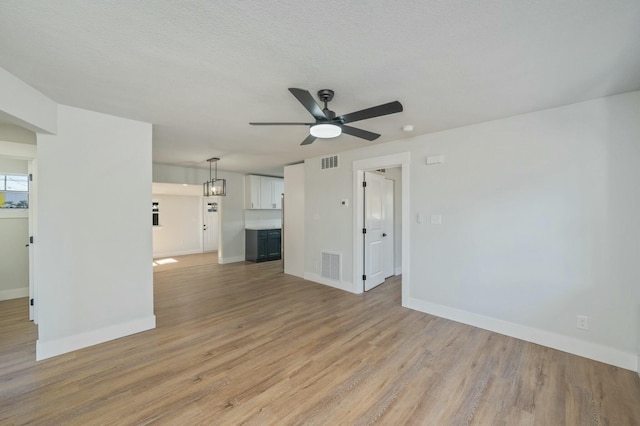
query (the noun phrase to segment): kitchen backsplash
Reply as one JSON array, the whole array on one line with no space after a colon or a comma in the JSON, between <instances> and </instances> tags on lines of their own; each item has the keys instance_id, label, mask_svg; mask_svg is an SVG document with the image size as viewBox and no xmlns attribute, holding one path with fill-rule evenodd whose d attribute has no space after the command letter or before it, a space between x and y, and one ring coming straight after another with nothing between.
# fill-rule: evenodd
<instances>
[{"instance_id":1,"label":"kitchen backsplash","mask_svg":"<svg viewBox=\"0 0 640 426\"><path fill-rule=\"evenodd\" d=\"M281 210L244 210L245 227L281 227Z\"/></svg>"}]
</instances>

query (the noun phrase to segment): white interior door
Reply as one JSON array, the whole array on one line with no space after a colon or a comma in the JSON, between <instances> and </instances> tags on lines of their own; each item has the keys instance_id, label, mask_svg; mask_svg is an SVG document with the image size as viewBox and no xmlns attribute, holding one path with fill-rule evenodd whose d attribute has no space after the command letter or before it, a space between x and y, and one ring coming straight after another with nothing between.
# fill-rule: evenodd
<instances>
[{"instance_id":1,"label":"white interior door","mask_svg":"<svg viewBox=\"0 0 640 426\"><path fill-rule=\"evenodd\" d=\"M207 198L203 198L203 252L218 251L218 219L219 197L209 197Z\"/></svg>"},{"instance_id":2,"label":"white interior door","mask_svg":"<svg viewBox=\"0 0 640 426\"><path fill-rule=\"evenodd\" d=\"M382 238L383 244L383 263L384 277L387 278L394 275L394 267L395 263L394 254L394 181L390 179L385 178L385 181L383 197L383 221L384 221Z\"/></svg>"},{"instance_id":3,"label":"white interior door","mask_svg":"<svg viewBox=\"0 0 640 426\"><path fill-rule=\"evenodd\" d=\"M364 288L366 292L384 282L385 276L383 263L384 251L383 235L384 231L384 200L385 178L377 173L365 172L364 177L366 184L364 191L364 203L365 207L364 218L364 222L366 231L364 234L364 267L366 278L364 281Z\"/></svg>"}]
</instances>

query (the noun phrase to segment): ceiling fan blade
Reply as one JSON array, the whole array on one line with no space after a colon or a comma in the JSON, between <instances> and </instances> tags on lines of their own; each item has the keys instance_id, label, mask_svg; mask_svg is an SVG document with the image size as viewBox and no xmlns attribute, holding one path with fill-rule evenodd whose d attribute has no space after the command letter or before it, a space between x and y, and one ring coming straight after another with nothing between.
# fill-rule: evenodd
<instances>
[{"instance_id":1,"label":"ceiling fan blade","mask_svg":"<svg viewBox=\"0 0 640 426\"><path fill-rule=\"evenodd\" d=\"M380 137L380 134L375 133L345 125L341 125L342 131L344 133L371 141L372 141Z\"/></svg>"},{"instance_id":2,"label":"ceiling fan blade","mask_svg":"<svg viewBox=\"0 0 640 426\"><path fill-rule=\"evenodd\" d=\"M316 137L310 134L300 145L307 145L313 143L316 139Z\"/></svg>"},{"instance_id":3,"label":"ceiling fan blade","mask_svg":"<svg viewBox=\"0 0 640 426\"><path fill-rule=\"evenodd\" d=\"M251 122L248 124L253 125L305 125L309 126L317 123L311 123L291 122Z\"/></svg>"},{"instance_id":4,"label":"ceiling fan blade","mask_svg":"<svg viewBox=\"0 0 640 426\"><path fill-rule=\"evenodd\" d=\"M381 116L395 113L403 111L403 107L401 103L397 101L392 102L388 103L350 113L337 117L337 121L338 120L344 123L348 123L357 121Z\"/></svg>"},{"instance_id":5,"label":"ceiling fan blade","mask_svg":"<svg viewBox=\"0 0 640 426\"><path fill-rule=\"evenodd\" d=\"M311 114L317 120L326 120L328 119L323 111L320 107L315 101L312 95L307 90L296 88L290 88L288 89L298 100Z\"/></svg>"}]
</instances>

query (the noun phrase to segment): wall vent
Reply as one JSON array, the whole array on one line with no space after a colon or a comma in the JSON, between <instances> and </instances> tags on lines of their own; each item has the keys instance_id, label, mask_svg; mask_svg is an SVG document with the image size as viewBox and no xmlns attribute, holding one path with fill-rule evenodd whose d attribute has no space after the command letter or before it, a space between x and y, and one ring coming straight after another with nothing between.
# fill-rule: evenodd
<instances>
[{"instance_id":1,"label":"wall vent","mask_svg":"<svg viewBox=\"0 0 640 426\"><path fill-rule=\"evenodd\" d=\"M338 155L333 155L335 156L325 157L321 159L321 169L325 169L336 168L338 167Z\"/></svg>"},{"instance_id":2,"label":"wall vent","mask_svg":"<svg viewBox=\"0 0 640 426\"><path fill-rule=\"evenodd\" d=\"M321 276L328 279L336 281L340 281L341 258L341 254L323 251L322 254L322 265Z\"/></svg>"}]
</instances>

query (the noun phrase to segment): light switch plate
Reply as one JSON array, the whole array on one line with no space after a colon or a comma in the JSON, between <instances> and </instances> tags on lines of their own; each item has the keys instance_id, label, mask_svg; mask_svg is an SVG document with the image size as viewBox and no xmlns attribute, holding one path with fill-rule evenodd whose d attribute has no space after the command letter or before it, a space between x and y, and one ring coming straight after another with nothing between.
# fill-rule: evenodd
<instances>
[{"instance_id":1,"label":"light switch plate","mask_svg":"<svg viewBox=\"0 0 640 426\"><path fill-rule=\"evenodd\" d=\"M435 215L431 215L430 222L431 220L431 224L436 225L441 225L442 223L442 216L438 214L433 214Z\"/></svg>"}]
</instances>

